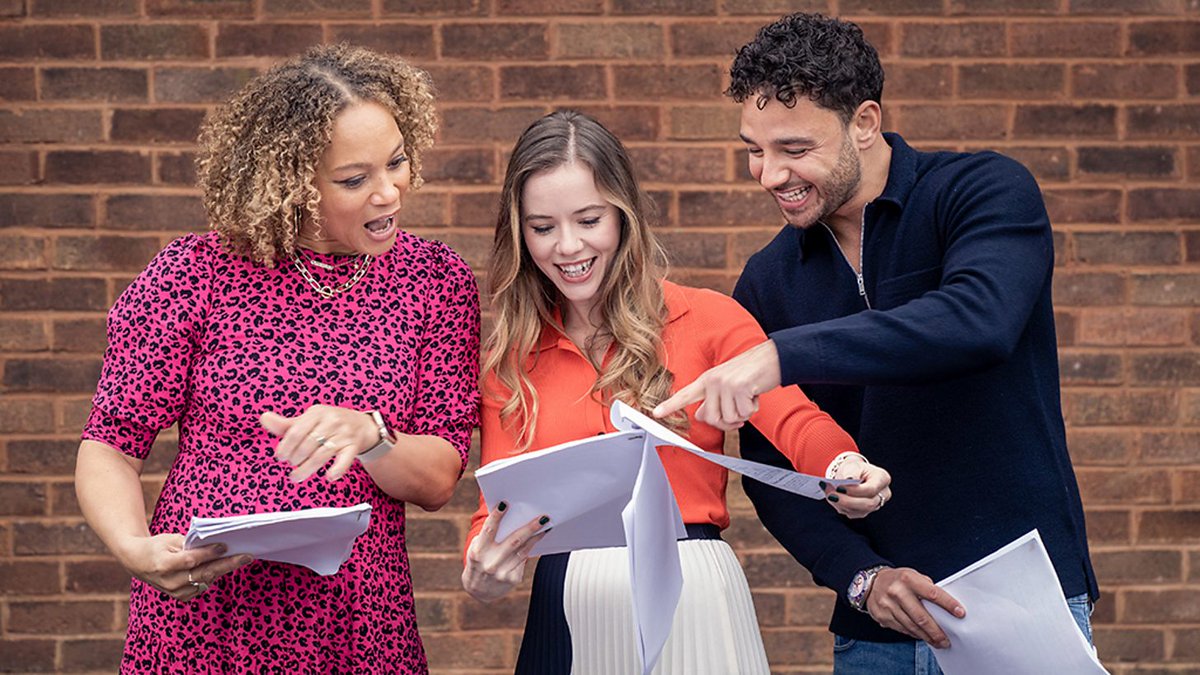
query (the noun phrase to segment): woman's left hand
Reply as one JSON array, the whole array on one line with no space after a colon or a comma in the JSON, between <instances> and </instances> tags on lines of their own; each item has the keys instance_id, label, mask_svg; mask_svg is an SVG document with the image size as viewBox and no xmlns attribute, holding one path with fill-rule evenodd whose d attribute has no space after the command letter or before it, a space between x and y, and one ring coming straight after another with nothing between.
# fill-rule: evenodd
<instances>
[{"instance_id":1,"label":"woman's left hand","mask_svg":"<svg viewBox=\"0 0 1200 675\"><path fill-rule=\"evenodd\" d=\"M850 518L862 518L882 508L893 494L890 486L891 476L885 469L871 464L861 455L856 454L845 457L835 473L834 479L860 479L862 483L829 489L827 499L832 507L843 515Z\"/></svg>"},{"instance_id":2,"label":"woman's left hand","mask_svg":"<svg viewBox=\"0 0 1200 675\"><path fill-rule=\"evenodd\" d=\"M337 457L326 473L326 480L336 481L348 471L357 456L374 445L378 438L378 428L366 413L349 409L323 405L314 405L298 416L289 418L270 412L264 412L260 418L262 425L273 435L281 437L275 449L275 458L294 466L289 478L296 482L307 480L332 458Z\"/></svg>"}]
</instances>

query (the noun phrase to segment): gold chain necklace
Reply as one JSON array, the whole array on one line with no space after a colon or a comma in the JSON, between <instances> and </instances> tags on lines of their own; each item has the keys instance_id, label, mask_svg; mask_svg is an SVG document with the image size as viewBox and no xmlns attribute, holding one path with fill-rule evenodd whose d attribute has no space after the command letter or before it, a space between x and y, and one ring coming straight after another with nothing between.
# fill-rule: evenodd
<instances>
[{"instance_id":1,"label":"gold chain necklace","mask_svg":"<svg viewBox=\"0 0 1200 675\"><path fill-rule=\"evenodd\" d=\"M297 254L294 250L290 254L292 263L306 283L316 291L322 298L329 299L353 287L366 273L373 258L365 253L357 256L354 261L353 274L349 279L335 286L322 284L316 280Z\"/></svg>"}]
</instances>

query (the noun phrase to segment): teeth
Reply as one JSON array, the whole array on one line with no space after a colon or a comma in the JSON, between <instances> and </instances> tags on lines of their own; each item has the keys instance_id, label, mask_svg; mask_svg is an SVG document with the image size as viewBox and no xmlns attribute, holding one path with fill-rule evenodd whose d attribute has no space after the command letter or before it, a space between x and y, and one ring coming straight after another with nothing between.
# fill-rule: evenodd
<instances>
[{"instance_id":1,"label":"teeth","mask_svg":"<svg viewBox=\"0 0 1200 675\"><path fill-rule=\"evenodd\" d=\"M390 216L379 219L366 223L365 227L373 232L378 232L383 231L390 227L394 221L394 216Z\"/></svg>"},{"instance_id":2,"label":"teeth","mask_svg":"<svg viewBox=\"0 0 1200 675\"><path fill-rule=\"evenodd\" d=\"M780 198L786 201L799 201L808 193L812 186L801 188L782 193L778 193Z\"/></svg>"},{"instance_id":3,"label":"teeth","mask_svg":"<svg viewBox=\"0 0 1200 675\"><path fill-rule=\"evenodd\" d=\"M594 258L583 262L567 265L558 265L559 269L568 277L576 277L581 276L589 271L595 260Z\"/></svg>"}]
</instances>

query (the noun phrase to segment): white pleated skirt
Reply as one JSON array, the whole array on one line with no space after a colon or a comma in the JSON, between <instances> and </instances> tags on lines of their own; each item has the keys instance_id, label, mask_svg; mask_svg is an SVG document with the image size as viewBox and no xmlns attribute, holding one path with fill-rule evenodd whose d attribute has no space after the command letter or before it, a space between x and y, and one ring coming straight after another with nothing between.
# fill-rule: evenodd
<instances>
[{"instance_id":1,"label":"white pleated skirt","mask_svg":"<svg viewBox=\"0 0 1200 675\"><path fill-rule=\"evenodd\" d=\"M720 539L697 539L678 541L683 577L682 592L668 640L653 675L750 675L770 673L749 588L741 566L729 545ZM632 608L627 551L624 547L573 551L567 564L563 592L563 605L570 632L572 675L628 675L641 673Z\"/></svg>"}]
</instances>

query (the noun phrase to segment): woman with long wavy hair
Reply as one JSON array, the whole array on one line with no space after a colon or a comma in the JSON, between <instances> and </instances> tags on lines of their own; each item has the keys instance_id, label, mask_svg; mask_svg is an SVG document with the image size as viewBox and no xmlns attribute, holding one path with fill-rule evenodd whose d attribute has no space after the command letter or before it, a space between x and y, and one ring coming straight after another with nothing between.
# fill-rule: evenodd
<instances>
[{"instance_id":1,"label":"woman with long wavy hair","mask_svg":"<svg viewBox=\"0 0 1200 675\"><path fill-rule=\"evenodd\" d=\"M483 351L482 463L613 430L607 408L617 400L647 412L701 372L765 340L762 330L734 300L715 292L681 286L665 280L666 258L652 230L652 207L636 180L631 161L621 142L595 119L567 110L541 118L523 133L512 152L505 178L489 274L496 323ZM678 542L685 583L672 630L656 673L767 673L768 667L747 583L732 549L719 536L730 520L725 503L726 470L671 447L660 454L687 527L688 539ZM640 671L633 627L627 559L621 548L606 548L543 556L538 563L517 673L627 673ZM864 483L828 495L831 504L846 516L861 517L878 508L890 493L888 472L864 461L850 437L794 387L763 395L751 422L777 444L800 470L835 477L862 478ZM485 603L501 597L522 580L530 550L553 524L554 513L544 514L497 543L495 533L506 505L501 503L490 514L481 500L466 545L463 587ZM725 432L694 420L691 408L665 421L708 452L722 452Z\"/></svg>"}]
</instances>

